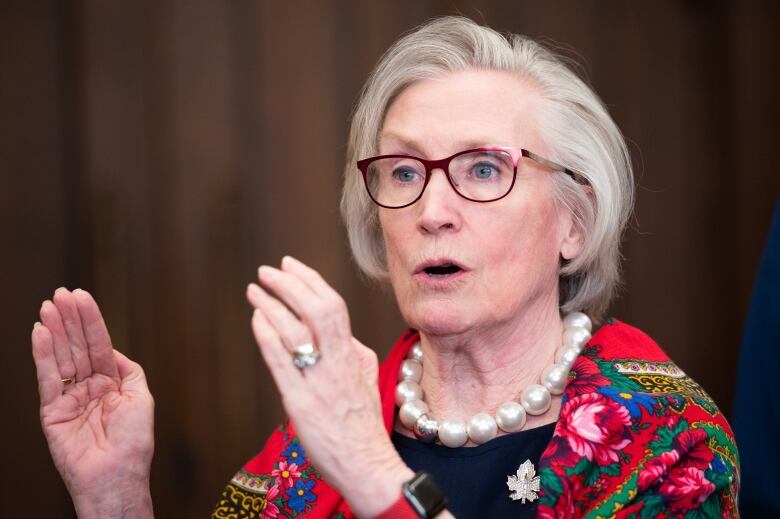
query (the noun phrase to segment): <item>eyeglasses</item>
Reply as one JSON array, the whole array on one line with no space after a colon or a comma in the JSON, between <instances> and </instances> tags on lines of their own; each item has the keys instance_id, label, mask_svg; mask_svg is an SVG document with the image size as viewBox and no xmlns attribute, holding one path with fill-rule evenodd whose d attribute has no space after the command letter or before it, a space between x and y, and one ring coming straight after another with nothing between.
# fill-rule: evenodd
<instances>
[{"instance_id":1,"label":"eyeglasses","mask_svg":"<svg viewBox=\"0 0 780 519\"><path fill-rule=\"evenodd\" d=\"M498 200L509 194L513 187L517 176L517 165L521 157L526 157L554 171L565 173L578 183L587 185L588 181L583 175L522 148L491 146L462 151L441 160L428 160L408 155L383 155L359 160L357 165L363 176L365 185L370 198L379 206L392 209L406 207L418 201L429 182L434 169L440 169L444 171L451 186L461 197L474 202L489 202Z\"/></svg>"}]
</instances>

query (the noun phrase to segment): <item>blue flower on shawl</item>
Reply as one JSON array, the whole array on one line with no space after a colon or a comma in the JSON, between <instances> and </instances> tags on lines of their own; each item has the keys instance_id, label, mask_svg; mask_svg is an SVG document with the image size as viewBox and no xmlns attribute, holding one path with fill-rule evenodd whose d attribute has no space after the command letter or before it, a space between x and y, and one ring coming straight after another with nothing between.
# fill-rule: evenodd
<instances>
[{"instance_id":1,"label":"blue flower on shawl","mask_svg":"<svg viewBox=\"0 0 780 519\"><path fill-rule=\"evenodd\" d=\"M309 480L299 479L294 486L286 490L286 493L289 499L287 503L296 515L301 513L305 509L307 502L315 501L316 497L311 490L315 486L316 482L315 480Z\"/></svg>"},{"instance_id":2,"label":"blue flower on shawl","mask_svg":"<svg viewBox=\"0 0 780 519\"><path fill-rule=\"evenodd\" d=\"M719 474L724 474L727 472L727 468L725 464L722 460L719 455L715 455L713 459L710 466L713 471Z\"/></svg>"},{"instance_id":3,"label":"blue flower on shawl","mask_svg":"<svg viewBox=\"0 0 780 519\"><path fill-rule=\"evenodd\" d=\"M651 395L645 393L630 391L621 391L612 387L606 386L601 388L597 391L620 404L628 410L631 418L635 419L641 417L641 408L644 407L648 413L652 414L655 401Z\"/></svg>"},{"instance_id":4,"label":"blue flower on shawl","mask_svg":"<svg viewBox=\"0 0 780 519\"><path fill-rule=\"evenodd\" d=\"M282 456L287 459L288 463L295 463L299 466L303 465L305 457L305 453L303 447L297 442L293 442L282 452Z\"/></svg>"}]
</instances>

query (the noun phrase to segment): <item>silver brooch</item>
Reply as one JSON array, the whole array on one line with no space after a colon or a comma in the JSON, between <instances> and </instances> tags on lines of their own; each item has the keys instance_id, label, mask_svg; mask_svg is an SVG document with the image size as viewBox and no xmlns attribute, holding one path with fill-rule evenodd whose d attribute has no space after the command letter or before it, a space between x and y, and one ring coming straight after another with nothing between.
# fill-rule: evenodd
<instances>
[{"instance_id":1,"label":"silver brooch","mask_svg":"<svg viewBox=\"0 0 780 519\"><path fill-rule=\"evenodd\" d=\"M510 491L509 497L513 500L520 500L523 504L527 501L532 502L539 498L537 493L540 491L540 478L536 474L534 466L530 460L526 460L518 469L515 475L508 475L506 483Z\"/></svg>"}]
</instances>

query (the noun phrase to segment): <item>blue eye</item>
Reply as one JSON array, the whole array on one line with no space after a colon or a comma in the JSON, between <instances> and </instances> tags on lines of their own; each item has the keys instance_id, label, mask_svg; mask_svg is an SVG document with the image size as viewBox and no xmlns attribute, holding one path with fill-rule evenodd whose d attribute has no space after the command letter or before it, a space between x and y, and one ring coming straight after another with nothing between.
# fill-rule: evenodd
<instances>
[{"instance_id":1,"label":"blue eye","mask_svg":"<svg viewBox=\"0 0 780 519\"><path fill-rule=\"evenodd\" d=\"M473 168L473 175L476 179L483 180L488 180L492 178L498 174L499 170L494 165L487 163L478 163Z\"/></svg>"},{"instance_id":2,"label":"blue eye","mask_svg":"<svg viewBox=\"0 0 780 519\"><path fill-rule=\"evenodd\" d=\"M407 183L415 181L420 175L414 169L407 167L400 167L392 170L392 176L398 181L403 183Z\"/></svg>"}]
</instances>

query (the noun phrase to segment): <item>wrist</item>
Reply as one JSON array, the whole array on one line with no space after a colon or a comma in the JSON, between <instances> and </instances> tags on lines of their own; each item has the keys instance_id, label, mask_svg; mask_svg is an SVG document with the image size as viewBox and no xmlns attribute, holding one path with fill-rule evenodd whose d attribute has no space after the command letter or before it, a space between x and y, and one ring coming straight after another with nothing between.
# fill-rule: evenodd
<instances>
[{"instance_id":1,"label":"wrist","mask_svg":"<svg viewBox=\"0 0 780 519\"><path fill-rule=\"evenodd\" d=\"M414 472L399 459L397 465L379 472L372 472L371 481L367 482L364 474L357 484L353 484L348 492L342 492L350 507L358 518L373 518L379 516L393 505L402 495L402 485L414 477Z\"/></svg>"},{"instance_id":2,"label":"wrist","mask_svg":"<svg viewBox=\"0 0 780 519\"><path fill-rule=\"evenodd\" d=\"M154 517L149 481L142 483L135 484L122 489L113 488L105 491L93 491L88 494L72 494L72 498L77 515L81 519L150 519Z\"/></svg>"},{"instance_id":3,"label":"wrist","mask_svg":"<svg viewBox=\"0 0 780 519\"><path fill-rule=\"evenodd\" d=\"M414 478L403 484L402 495L374 519L415 519L452 518L452 515L446 512L447 499L429 473L422 471L415 474Z\"/></svg>"}]
</instances>

